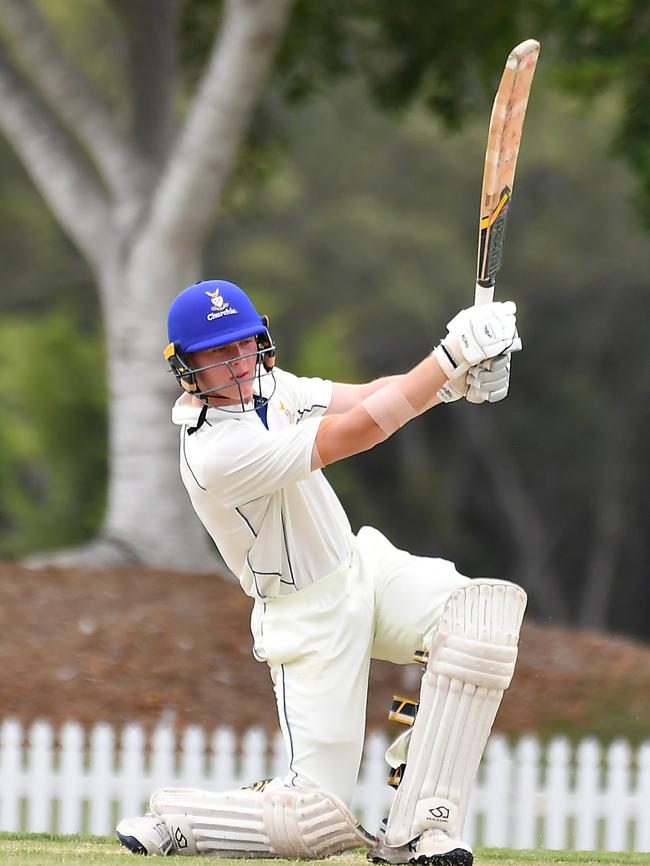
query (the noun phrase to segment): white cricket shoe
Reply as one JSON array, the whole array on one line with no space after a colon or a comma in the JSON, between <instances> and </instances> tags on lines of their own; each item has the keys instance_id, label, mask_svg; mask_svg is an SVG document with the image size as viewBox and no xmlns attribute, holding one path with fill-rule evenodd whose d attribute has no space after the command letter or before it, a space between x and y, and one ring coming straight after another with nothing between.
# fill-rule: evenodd
<instances>
[{"instance_id":1,"label":"white cricket shoe","mask_svg":"<svg viewBox=\"0 0 650 866\"><path fill-rule=\"evenodd\" d=\"M445 831L433 829L424 832L409 842L400 846L390 846L381 841L371 849L367 856L369 860L376 863L399 864L421 864L421 866L473 866L473 856L472 849L460 840L449 836Z\"/></svg>"},{"instance_id":2,"label":"white cricket shoe","mask_svg":"<svg viewBox=\"0 0 650 866\"><path fill-rule=\"evenodd\" d=\"M121 820L116 827L116 833L120 842L133 853L145 855L166 856L173 851L174 846L170 832L163 820L152 813L146 813L145 815Z\"/></svg>"}]
</instances>

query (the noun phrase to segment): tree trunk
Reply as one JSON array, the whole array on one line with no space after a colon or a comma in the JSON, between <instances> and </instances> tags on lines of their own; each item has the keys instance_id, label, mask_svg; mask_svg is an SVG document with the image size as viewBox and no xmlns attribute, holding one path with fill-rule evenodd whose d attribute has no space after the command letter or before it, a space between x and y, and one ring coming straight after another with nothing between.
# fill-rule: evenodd
<instances>
[{"instance_id":1,"label":"tree trunk","mask_svg":"<svg viewBox=\"0 0 650 866\"><path fill-rule=\"evenodd\" d=\"M128 255L115 249L106 262L99 279L104 309L109 393L108 468L109 481L106 512L98 537L87 545L27 557L27 564L35 567L46 565L93 567L118 567L137 563L159 568L201 573L227 570L210 538L195 514L185 493L179 471L179 433L171 418L171 408L180 391L162 356L166 341L166 312L171 298L181 289L196 279L200 268L199 256L160 255L155 262L140 261L137 266L128 266Z\"/></svg>"},{"instance_id":2,"label":"tree trunk","mask_svg":"<svg viewBox=\"0 0 650 866\"><path fill-rule=\"evenodd\" d=\"M28 558L30 564L120 565L132 562L188 571L211 571L224 566L193 511L179 476L178 432L170 420L171 405L178 391L161 355L166 343L165 314L174 296L199 276L202 244L213 222L223 187L232 171L287 23L292 0L224 0L221 25L200 83L181 124L173 129L174 73L178 51L178 16L181 0L151 0L138 4L113 0L121 14L130 61L132 126L125 135L84 75L70 62L32 0L4 0L0 7L0 128L18 152L33 180L98 278L107 339L109 392L109 488L106 514L99 538L83 548ZM6 38L21 61L13 64L1 49Z\"/></svg>"},{"instance_id":3,"label":"tree trunk","mask_svg":"<svg viewBox=\"0 0 650 866\"><path fill-rule=\"evenodd\" d=\"M166 314L169 299L198 277L200 265L198 254L192 261L162 254L146 270L142 262L131 269L122 261L110 269L110 282L120 281L122 286L108 285L105 290L106 297L121 297L118 309L107 317L108 374L111 410L109 428L109 482L107 508L102 535L127 557L153 566L192 571L211 571L223 566L215 548L194 512L183 488L179 472L179 433L171 418L171 408L180 391L162 356L166 342Z\"/></svg>"}]
</instances>

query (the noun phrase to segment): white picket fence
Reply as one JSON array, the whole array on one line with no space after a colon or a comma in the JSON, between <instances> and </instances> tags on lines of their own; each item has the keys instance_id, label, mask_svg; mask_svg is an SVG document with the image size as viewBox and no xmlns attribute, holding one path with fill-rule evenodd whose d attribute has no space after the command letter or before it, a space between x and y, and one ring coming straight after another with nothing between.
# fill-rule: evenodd
<instances>
[{"instance_id":1,"label":"white picket fence","mask_svg":"<svg viewBox=\"0 0 650 866\"><path fill-rule=\"evenodd\" d=\"M107 724L98 724L88 731L70 722L57 731L41 721L26 730L10 718L0 726L0 831L111 834L117 817L140 814L152 790L163 785L202 787L223 790L286 772L286 760L279 736L269 741L261 730L251 729L239 740L225 727L209 733L191 726L177 738L169 727L159 726L149 739L138 725L127 726L118 734ZM512 746L497 734L489 742L473 794L465 830L468 842L492 847L650 851L650 740L634 751L620 739L604 749L595 740L584 739L574 751L564 739L554 739L545 749L532 737L522 738ZM365 826L375 831L388 810L394 792L386 785L385 737L375 733L368 737L353 809Z\"/></svg>"}]
</instances>

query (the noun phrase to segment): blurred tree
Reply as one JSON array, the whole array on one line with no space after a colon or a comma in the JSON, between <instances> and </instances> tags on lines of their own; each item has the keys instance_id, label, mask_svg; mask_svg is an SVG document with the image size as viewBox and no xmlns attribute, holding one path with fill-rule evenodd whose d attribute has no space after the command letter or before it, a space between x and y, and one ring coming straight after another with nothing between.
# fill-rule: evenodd
<instances>
[{"instance_id":1,"label":"blurred tree","mask_svg":"<svg viewBox=\"0 0 650 866\"><path fill-rule=\"evenodd\" d=\"M4 48L0 58L0 127L98 282L106 332L110 400L108 508L98 543L79 557L94 564L134 559L162 565L192 569L211 567L210 550L177 482L175 436L167 421L172 388L159 363L164 311L176 290L200 275L201 252L228 179L232 174L273 62L285 96L297 99L327 90L333 81L360 70L373 95L384 107L397 108L422 101L453 127L480 107L483 118L508 48L532 32L548 37L549 55L561 68L554 47L571 41L571 28L580 27L581 51L566 53L581 82L616 83L625 90L627 65L643 70L643 37L648 19L637 3L564 4L562 16L557 0L504 3L489 8L415 0L410 4L298 0L289 21L290 0L141 0L96 0L83 4L59 4L46 0L2 0L0 14ZM416 263L408 260L411 233L421 231L417 217L402 232L402 241L390 280L363 319L375 334L386 319L380 314L398 294L410 306L421 304ZM340 256L326 292L333 310L326 323L332 334L339 334L343 316L333 309L345 295L341 275L351 265L353 278L373 279L372 254L385 229L377 224L360 268L358 248ZM642 117L621 140L641 173L646 169ZM373 224L373 204L360 195L347 215L350 227ZM616 46L594 73L596 52L612 31ZM623 123L649 83L640 72ZM344 148L355 133L355 116L333 148ZM339 256L339 248L317 252L317 260ZM636 25L635 37L626 36L625 23ZM369 163L381 148L366 146ZM404 195L414 193L404 171ZM603 513L603 526L617 522ZM375 348L361 344L362 357ZM619 482L603 479L604 489Z\"/></svg>"},{"instance_id":2,"label":"blurred tree","mask_svg":"<svg viewBox=\"0 0 650 866\"><path fill-rule=\"evenodd\" d=\"M648 109L650 98L650 4L645 0L570 0L546 0L540 4L540 24L553 40L557 56L556 81L567 90L585 97L595 106L599 95L606 89L617 88L622 96L624 107L613 138L613 150L626 159L633 171L637 182L633 194L646 228L650 228L650 116Z\"/></svg>"},{"instance_id":3,"label":"blurred tree","mask_svg":"<svg viewBox=\"0 0 650 866\"><path fill-rule=\"evenodd\" d=\"M17 313L42 315L63 308L74 311L81 326L89 327L98 320L98 299L93 289L92 275L77 251L65 234L49 209L43 206L43 201L11 148L0 137L0 226L0 259L2 263L2 279L0 283L0 315Z\"/></svg>"},{"instance_id":4,"label":"blurred tree","mask_svg":"<svg viewBox=\"0 0 650 866\"><path fill-rule=\"evenodd\" d=\"M0 343L3 347L4 362L0 368L0 399L3 409L0 419L0 488L3 492L0 508L0 552L14 556L36 549L77 543L85 539L96 527L103 513L106 478L106 453L104 436L106 401L103 340L99 334L82 332L77 319L62 312L51 312L38 317L6 316L0 325Z\"/></svg>"},{"instance_id":5,"label":"blurred tree","mask_svg":"<svg viewBox=\"0 0 650 866\"><path fill-rule=\"evenodd\" d=\"M214 567L214 553L178 486L176 437L168 422L173 385L160 366L164 313L176 291L199 276L202 243L210 227L223 184L231 172L285 25L290 0L228 0L220 10L220 22L202 77L193 94L183 93L186 108L181 121L177 111L180 0L109 0L105 5L94 2L91 11L101 20L103 45L110 51L114 74L108 94L100 95L92 79L96 67L83 74L73 55L67 26L88 23L88 7L77 18L61 11L60 4L44 3L45 16L31 0L4 0L0 7L3 48L0 58L0 126L55 215L84 257L98 283L104 318L110 398L108 507L100 537L91 547L59 560L99 564L138 560L161 566L206 570Z\"/></svg>"},{"instance_id":6,"label":"blurred tree","mask_svg":"<svg viewBox=\"0 0 650 866\"><path fill-rule=\"evenodd\" d=\"M552 65L554 81L566 91L592 100L606 89L618 88L625 105L613 134L613 146L627 160L637 179L635 196L646 225L650 228L650 118L647 108L650 98L650 5L644 0L513 0L484 5L461 2L432 4L427 0L396 3L391 0L336 0L315 4L307 0L298 0L276 67L286 94L296 100L324 91L335 81L360 71L377 103L388 110L399 111L416 102L426 105L452 129L484 107L494 91L508 50L523 39L533 36L542 42L542 63ZM191 0L199 8L205 9L211 0Z\"/></svg>"},{"instance_id":7,"label":"blurred tree","mask_svg":"<svg viewBox=\"0 0 650 866\"><path fill-rule=\"evenodd\" d=\"M644 349L645 274L650 247L628 204L633 186L624 165L608 156L608 143L620 117L620 100L606 93L588 110L546 88L542 67L530 111L498 294L518 299L525 351L514 359L513 398L495 407L444 406L409 426L383 447L327 469L357 529L365 521L380 527L398 544L421 553L452 557L467 574L498 574L524 583L536 616L648 635L645 613L650 597L645 576L650 552L642 524L648 509L648 471L643 454L648 408L640 396L650 387L650 368ZM234 204L207 246L207 266L215 272L239 275L246 285L267 286L258 296L271 316L281 364L301 372L357 380L406 369L435 343L450 313L470 299L475 255L477 192L480 187L486 124L481 116L449 138L420 108L405 112L398 126L369 106L359 82L343 84L298 110L276 105L275 124L285 130L292 154L255 196ZM607 214L596 226L590 214Z\"/></svg>"}]
</instances>

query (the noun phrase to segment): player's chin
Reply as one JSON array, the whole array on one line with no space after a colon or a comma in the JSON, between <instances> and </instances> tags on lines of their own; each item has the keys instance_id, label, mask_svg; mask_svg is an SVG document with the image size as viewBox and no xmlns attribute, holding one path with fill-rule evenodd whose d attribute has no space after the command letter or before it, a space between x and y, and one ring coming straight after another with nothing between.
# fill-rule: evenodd
<instances>
[{"instance_id":1,"label":"player's chin","mask_svg":"<svg viewBox=\"0 0 650 866\"><path fill-rule=\"evenodd\" d=\"M235 384L228 389L228 397L238 402L248 403L253 400L253 386L251 381L246 381Z\"/></svg>"},{"instance_id":2,"label":"player's chin","mask_svg":"<svg viewBox=\"0 0 650 866\"><path fill-rule=\"evenodd\" d=\"M208 402L212 405L220 406L229 405L235 405L243 403L250 403L253 399L253 391L252 384L248 383L233 383L218 388L208 389L205 393L208 398Z\"/></svg>"},{"instance_id":3,"label":"player's chin","mask_svg":"<svg viewBox=\"0 0 650 866\"><path fill-rule=\"evenodd\" d=\"M247 401L251 400L253 396L253 388L254 384L253 377L252 375L238 381L238 389ZM235 387L237 391L237 386L235 386Z\"/></svg>"}]
</instances>

